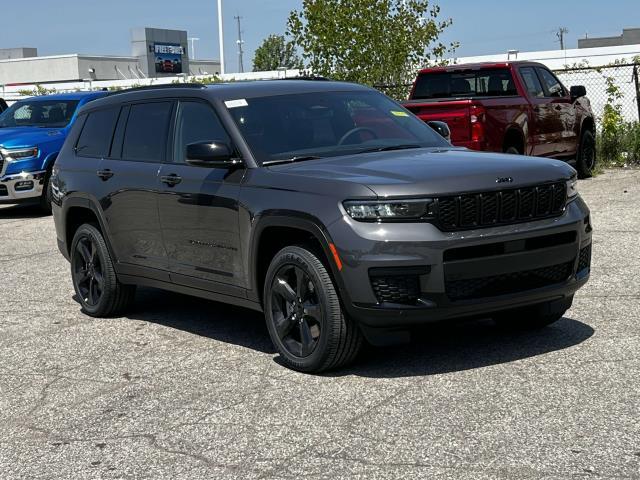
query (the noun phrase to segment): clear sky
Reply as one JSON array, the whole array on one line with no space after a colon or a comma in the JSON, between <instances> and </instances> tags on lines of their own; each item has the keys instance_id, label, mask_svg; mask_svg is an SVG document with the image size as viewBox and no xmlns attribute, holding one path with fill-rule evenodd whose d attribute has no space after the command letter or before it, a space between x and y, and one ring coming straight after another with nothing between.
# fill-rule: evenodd
<instances>
[{"instance_id":1,"label":"clear sky","mask_svg":"<svg viewBox=\"0 0 640 480\"><path fill-rule=\"evenodd\" d=\"M143 26L184 29L192 36L200 38L195 47L198 58L218 58L216 0L62 0L55 2L48 0L28 0L22 3L11 0L1 0L0 48L31 46L38 48L40 55L72 53L125 55L130 54L130 28ZM523 51L559 48L554 31L561 26L568 27L567 48L577 47L577 39L587 33L591 36L619 35L624 27L640 27L640 0L610 0L606 2L591 0L438 0L444 17L452 17L454 22L442 39L461 42L456 56L465 56L506 52L509 48ZM225 50L227 71L238 71L235 15L241 15L245 44L245 70L250 70L253 52L264 37L271 33L284 33L286 26L286 19L290 10L300 7L302 0L224 0Z\"/></svg>"}]
</instances>

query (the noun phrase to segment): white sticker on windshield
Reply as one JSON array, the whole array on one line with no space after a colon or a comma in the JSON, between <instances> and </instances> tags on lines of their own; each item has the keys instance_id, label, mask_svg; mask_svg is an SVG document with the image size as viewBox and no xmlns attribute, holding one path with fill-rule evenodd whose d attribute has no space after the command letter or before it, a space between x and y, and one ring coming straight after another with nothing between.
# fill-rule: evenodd
<instances>
[{"instance_id":1,"label":"white sticker on windshield","mask_svg":"<svg viewBox=\"0 0 640 480\"><path fill-rule=\"evenodd\" d=\"M248 106L247 100L243 99L234 99L236 100L231 100L225 101L225 104L227 108L235 108Z\"/></svg>"}]
</instances>

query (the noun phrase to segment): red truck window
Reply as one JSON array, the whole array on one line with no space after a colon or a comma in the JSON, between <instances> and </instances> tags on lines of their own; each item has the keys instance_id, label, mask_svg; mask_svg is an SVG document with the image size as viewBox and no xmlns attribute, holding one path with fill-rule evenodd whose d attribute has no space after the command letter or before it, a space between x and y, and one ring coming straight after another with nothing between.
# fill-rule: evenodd
<instances>
[{"instance_id":1,"label":"red truck window","mask_svg":"<svg viewBox=\"0 0 640 480\"><path fill-rule=\"evenodd\" d=\"M476 71L449 71L422 73L417 78L412 99L421 99L464 98L494 96L506 96L517 95L516 87L509 69L487 69Z\"/></svg>"},{"instance_id":2,"label":"red truck window","mask_svg":"<svg viewBox=\"0 0 640 480\"><path fill-rule=\"evenodd\" d=\"M524 82L528 92L531 97L538 98L544 97L544 91L541 83L537 76L533 67L525 67L520 69L520 73Z\"/></svg>"}]
</instances>

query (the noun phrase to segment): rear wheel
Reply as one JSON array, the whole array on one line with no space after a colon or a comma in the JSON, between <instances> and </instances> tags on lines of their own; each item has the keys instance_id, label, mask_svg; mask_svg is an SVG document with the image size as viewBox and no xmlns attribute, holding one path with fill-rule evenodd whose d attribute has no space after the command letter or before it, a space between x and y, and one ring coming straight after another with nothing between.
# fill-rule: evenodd
<instances>
[{"instance_id":1,"label":"rear wheel","mask_svg":"<svg viewBox=\"0 0 640 480\"><path fill-rule=\"evenodd\" d=\"M51 168L46 173L43 182L43 190L39 202L40 208L44 213L49 214L51 213L52 209L51 205L52 201L51 175Z\"/></svg>"},{"instance_id":2,"label":"rear wheel","mask_svg":"<svg viewBox=\"0 0 640 480\"><path fill-rule=\"evenodd\" d=\"M102 234L94 225L84 224L79 227L74 236L71 248L71 272L74 288L83 311L89 315L96 317L109 317L120 313L128 307L134 298L135 286L121 284L117 279L112 260Z\"/></svg>"},{"instance_id":3,"label":"rear wheel","mask_svg":"<svg viewBox=\"0 0 640 480\"><path fill-rule=\"evenodd\" d=\"M582 134L576 160L576 167L580 178L588 178L592 176L596 163L596 146L595 137L592 131L586 129Z\"/></svg>"},{"instance_id":4,"label":"rear wheel","mask_svg":"<svg viewBox=\"0 0 640 480\"><path fill-rule=\"evenodd\" d=\"M271 339L285 364L293 369L305 372L318 372L343 366L355 359L363 343L363 337L355 322L343 313L334 284L326 268L314 253L302 247L291 246L285 248L275 255L267 272L264 290L264 308L267 325Z\"/></svg>"}]
</instances>

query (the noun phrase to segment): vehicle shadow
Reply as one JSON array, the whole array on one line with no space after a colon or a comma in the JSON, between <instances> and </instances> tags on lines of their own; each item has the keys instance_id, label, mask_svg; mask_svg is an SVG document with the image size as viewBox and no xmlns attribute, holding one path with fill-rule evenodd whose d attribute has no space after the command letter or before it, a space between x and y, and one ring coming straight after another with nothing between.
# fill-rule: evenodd
<instances>
[{"instance_id":1,"label":"vehicle shadow","mask_svg":"<svg viewBox=\"0 0 640 480\"><path fill-rule=\"evenodd\" d=\"M595 333L592 327L580 321L565 317L547 328L525 332L505 331L497 327L489 320L477 320L425 326L416 331L410 344L396 347L366 347L353 365L334 372L328 372L326 376L337 377L352 375L375 378L387 378L434 375L467 370L507 363L569 348L585 341ZM268 354L275 354L262 314L246 309L170 292L145 288L139 288L133 308L127 317L169 327L216 340L249 348ZM282 365L279 357L275 356L274 361Z\"/></svg>"},{"instance_id":2,"label":"vehicle shadow","mask_svg":"<svg viewBox=\"0 0 640 480\"><path fill-rule=\"evenodd\" d=\"M263 314L251 310L195 297L149 288L138 288L135 302L126 316L131 319L141 320L224 342L241 346L269 354L274 354L275 350L271 343L264 319Z\"/></svg>"},{"instance_id":3,"label":"vehicle shadow","mask_svg":"<svg viewBox=\"0 0 640 480\"><path fill-rule=\"evenodd\" d=\"M552 325L542 329L526 331L507 331L499 328L489 319L450 323L423 327L416 332L410 344L399 347L377 348L367 348L354 365L330 374L334 376L353 375L376 378L390 378L434 375L462 371L503 364L569 348L579 344L591 337L596 332L588 324L565 317Z\"/></svg>"},{"instance_id":4,"label":"vehicle shadow","mask_svg":"<svg viewBox=\"0 0 640 480\"><path fill-rule=\"evenodd\" d=\"M18 219L39 218L51 215L44 212L40 209L38 204L27 204L23 205L0 205L0 219Z\"/></svg>"}]
</instances>

